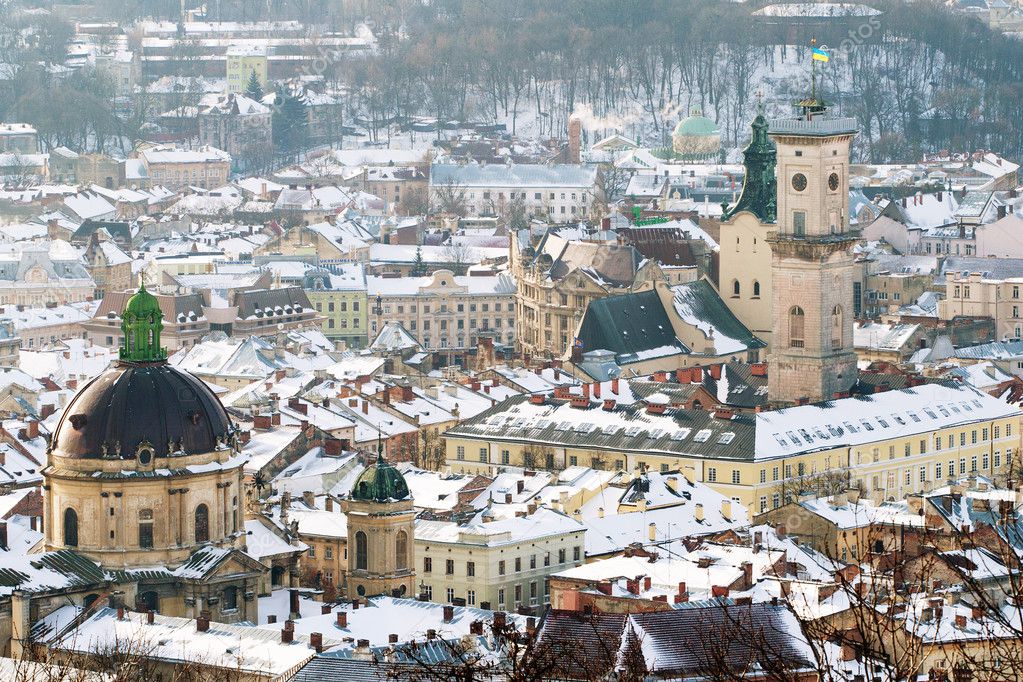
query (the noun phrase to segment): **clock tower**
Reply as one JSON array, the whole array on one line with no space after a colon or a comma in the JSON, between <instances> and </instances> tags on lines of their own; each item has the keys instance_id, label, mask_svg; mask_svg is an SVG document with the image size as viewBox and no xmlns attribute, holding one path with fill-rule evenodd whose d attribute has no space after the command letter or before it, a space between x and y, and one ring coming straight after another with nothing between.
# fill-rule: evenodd
<instances>
[{"instance_id":1,"label":"clock tower","mask_svg":"<svg viewBox=\"0 0 1023 682\"><path fill-rule=\"evenodd\" d=\"M849 230L848 197L850 145L857 132L855 119L826 116L826 104L814 96L798 103L797 117L769 121L768 135L775 144L777 163L777 230L768 237L772 250L772 298L773 324L769 379L769 399L776 404L789 404L805 398L811 401L828 400L851 389L858 376L852 338L853 314L853 259L851 248L859 235Z\"/></svg>"}]
</instances>

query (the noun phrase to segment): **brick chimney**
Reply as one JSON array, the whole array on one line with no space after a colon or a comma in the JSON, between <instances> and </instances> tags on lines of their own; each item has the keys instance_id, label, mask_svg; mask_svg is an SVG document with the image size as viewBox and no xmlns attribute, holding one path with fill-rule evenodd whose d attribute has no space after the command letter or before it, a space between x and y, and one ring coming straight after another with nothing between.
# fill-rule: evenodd
<instances>
[{"instance_id":1,"label":"brick chimney","mask_svg":"<svg viewBox=\"0 0 1023 682\"><path fill-rule=\"evenodd\" d=\"M449 623L453 620L454 616L454 605L444 605L443 608L443 620L445 623Z\"/></svg>"},{"instance_id":2,"label":"brick chimney","mask_svg":"<svg viewBox=\"0 0 1023 682\"><path fill-rule=\"evenodd\" d=\"M324 443L324 452L326 456L335 457L341 456L342 452L342 442L340 439L332 438L327 438Z\"/></svg>"},{"instance_id":3,"label":"brick chimney","mask_svg":"<svg viewBox=\"0 0 1023 682\"><path fill-rule=\"evenodd\" d=\"M323 637L322 633L314 632L310 634L310 645L314 648L317 653L322 653L323 649Z\"/></svg>"},{"instance_id":4,"label":"brick chimney","mask_svg":"<svg viewBox=\"0 0 1023 682\"><path fill-rule=\"evenodd\" d=\"M581 161L581 140L582 122L580 117L573 115L569 117L568 126L568 164L579 164Z\"/></svg>"},{"instance_id":5,"label":"brick chimney","mask_svg":"<svg viewBox=\"0 0 1023 682\"><path fill-rule=\"evenodd\" d=\"M341 629L347 629L347 611L338 611L336 614L336 626Z\"/></svg>"},{"instance_id":6,"label":"brick chimney","mask_svg":"<svg viewBox=\"0 0 1023 682\"><path fill-rule=\"evenodd\" d=\"M285 644L289 644L293 642L294 638L294 631L285 628L281 630L281 642Z\"/></svg>"},{"instance_id":7,"label":"brick chimney","mask_svg":"<svg viewBox=\"0 0 1023 682\"><path fill-rule=\"evenodd\" d=\"M201 615L196 619L196 632L206 632L209 630L210 622L208 618Z\"/></svg>"}]
</instances>

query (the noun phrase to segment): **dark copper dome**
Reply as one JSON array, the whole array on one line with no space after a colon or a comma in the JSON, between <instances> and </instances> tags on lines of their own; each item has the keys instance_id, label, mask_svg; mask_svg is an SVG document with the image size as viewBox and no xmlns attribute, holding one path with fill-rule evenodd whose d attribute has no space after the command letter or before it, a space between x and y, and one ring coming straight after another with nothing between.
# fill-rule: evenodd
<instances>
[{"instance_id":1,"label":"dark copper dome","mask_svg":"<svg viewBox=\"0 0 1023 682\"><path fill-rule=\"evenodd\" d=\"M75 395L64 411L53 435L52 442L55 456L92 459L135 459L140 448L153 451L144 453L143 458L166 456L170 452L177 454L196 454L210 452L216 448L218 440L226 441L231 431L231 422L219 400L203 382L192 375L162 362L142 363L122 362L92 380Z\"/></svg>"}]
</instances>

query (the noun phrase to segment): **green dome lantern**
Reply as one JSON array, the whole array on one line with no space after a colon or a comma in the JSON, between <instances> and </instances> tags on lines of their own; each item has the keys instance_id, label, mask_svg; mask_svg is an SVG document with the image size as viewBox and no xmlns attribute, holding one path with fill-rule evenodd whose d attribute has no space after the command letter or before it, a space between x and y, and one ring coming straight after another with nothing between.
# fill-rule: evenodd
<instances>
[{"instance_id":1,"label":"green dome lantern","mask_svg":"<svg viewBox=\"0 0 1023 682\"><path fill-rule=\"evenodd\" d=\"M381 452L374 464L370 465L358 478L352 488L350 495L352 500L371 501L382 503L405 499L410 496L410 491L402 474L392 465L384 460Z\"/></svg>"},{"instance_id":2,"label":"green dome lantern","mask_svg":"<svg viewBox=\"0 0 1023 682\"><path fill-rule=\"evenodd\" d=\"M162 323L163 315L158 299L146 290L144 281L140 281L139 290L129 298L122 313L121 329L124 337L119 355L121 360L127 362L156 362L165 361L167 357L166 350L160 346L160 337L163 327Z\"/></svg>"}]
</instances>

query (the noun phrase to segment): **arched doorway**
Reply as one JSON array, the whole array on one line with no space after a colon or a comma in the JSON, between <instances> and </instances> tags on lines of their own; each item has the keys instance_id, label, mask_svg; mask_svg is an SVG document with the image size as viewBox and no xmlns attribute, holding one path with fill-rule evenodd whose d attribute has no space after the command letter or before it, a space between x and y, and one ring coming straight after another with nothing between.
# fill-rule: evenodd
<instances>
[{"instance_id":1,"label":"arched doorway","mask_svg":"<svg viewBox=\"0 0 1023 682\"><path fill-rule=\"evenodd\" d=\"M159 596L156 591L149 590L139 593L136 598L136 603L139 610L158 612L159 610Z\"/></svg>"}]
</instances>

